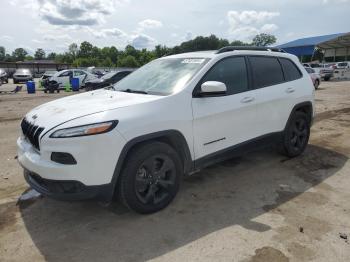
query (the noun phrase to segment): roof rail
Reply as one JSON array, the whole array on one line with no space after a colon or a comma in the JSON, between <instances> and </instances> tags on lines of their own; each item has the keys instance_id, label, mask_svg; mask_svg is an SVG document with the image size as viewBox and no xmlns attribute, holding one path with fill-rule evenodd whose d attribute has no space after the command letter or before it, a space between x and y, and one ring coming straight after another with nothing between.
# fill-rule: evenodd
<instances>
[{"instance_id":1,"label":"roof rail","mask_svg":"<svg viewBox=\"0 0 350 262\"><path fill-rule=\"evenodd\" d=\"M250 46L227 46L220 49L215 53L217 54L238 50L243 50L258 51L262 51L279 52L284 53L286 52L282 49L274 47L268 47Z\"/></svg>"}]
</instances>

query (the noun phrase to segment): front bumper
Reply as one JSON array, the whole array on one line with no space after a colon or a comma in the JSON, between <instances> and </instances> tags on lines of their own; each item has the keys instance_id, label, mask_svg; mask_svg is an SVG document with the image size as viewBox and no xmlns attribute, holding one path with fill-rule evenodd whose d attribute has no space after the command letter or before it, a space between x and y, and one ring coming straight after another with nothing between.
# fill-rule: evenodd
<instances>
[{"instance_id":1,"label":"front bumper","mask_svg":"<svg viewBox=\"0 0 350 262\"><path fill-rule=\"evenodd\" d=\"M96 199L106 201L110 201L113 195L113 187L111 183L109 184L94 186L87 186L78 181L73 181L53 180L45 179L34 173L24 168L24 175L25 179L30 186L38 192L46 196L59 200L77 200Z\"/></svg>"}]
</instances>

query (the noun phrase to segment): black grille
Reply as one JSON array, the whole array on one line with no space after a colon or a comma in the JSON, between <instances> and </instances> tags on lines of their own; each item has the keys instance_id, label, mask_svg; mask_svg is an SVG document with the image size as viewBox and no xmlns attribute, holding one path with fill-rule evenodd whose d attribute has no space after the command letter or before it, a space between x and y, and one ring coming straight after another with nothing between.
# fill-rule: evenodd
<instances>
[{"instance_id":1,"label":"black grille","mask_svg":"<svg viewBox=\"0 0 350 262\"><path fill-rule=\"evenodd\" d=\"M24 118L21 123L21 125L22 131L24 135L36 149L40 150L39 145L39 137L42 132L45 129L42 127L40 127L29 122Z\"/></svg>"}]
</instances>

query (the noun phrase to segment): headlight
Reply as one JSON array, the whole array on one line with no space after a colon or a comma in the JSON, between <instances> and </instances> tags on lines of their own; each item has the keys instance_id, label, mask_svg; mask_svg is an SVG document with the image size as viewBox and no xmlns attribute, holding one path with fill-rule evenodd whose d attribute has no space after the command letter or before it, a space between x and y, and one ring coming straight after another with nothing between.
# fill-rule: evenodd
<instances>
[{"instance_id":1,"label":"headlight","mask_svg":"<svg viewBox=\"0 0 350 262\"><path fill-rule=\"evenodd\" d=\"M116 121L111 121L105 122L86 125L68 128L62 129L56 131L49 136L52 138L64 138L73 137L86 136L100 134L105 133L111 131L118 123L117 119Z\"/></svg>"}]
</instances>

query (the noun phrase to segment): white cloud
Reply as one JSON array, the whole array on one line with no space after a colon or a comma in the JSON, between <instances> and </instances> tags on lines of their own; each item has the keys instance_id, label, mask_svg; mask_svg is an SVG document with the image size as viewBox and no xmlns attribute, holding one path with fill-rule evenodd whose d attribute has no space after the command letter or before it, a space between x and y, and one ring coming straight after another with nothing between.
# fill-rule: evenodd
<instances>
[{"instance_id":1,"label":"white cloud","mask_svg":"<svg viewBox=\"0 0 350 262\"><path fill-rule=\"evenodd\" d=\"M278 28L277 24L266 23L281 14L278 12L257 11L253 10L247 10L242 12L234 11L228 11L227 16L228 21L229 25L229 33L233 38L241 40L246 40L244 41L251 40L256 34L263 33L271 33L277 30Z\"/></svg>"},{"instance_id":2,"label":"white cloud","mask_svg":"<svg viewBox=\"0 0 350 262\"><path fill-rule=\"evenodd\" d=\"M193 38L193 33L191 31L187 31L183 39L186 41L192 40Z\"/></svg>"},{"instance_id":3,"label":"white cloud","mask_svg":"<svg viewBox=\"0 0 350 262\"><path fill-rule=\"evenodd\" d=\"M100 29L96 30L92 29L89 29L89 32L95 36L97 38L106 38L110 37L123 38L127 37L127 34L123 31L117 28L107 28L105 29Z\"/></svg>"},{"instance_id":4,"label":"white cloud","mask_svg":"<svg viewBox=\"0 0 350 262\"><path fill-rule=\"evenodd\" d=\"M264 25L260 28L260 30L261 32L266 33L271 33L275 31L279 28L276 24L266 24Z\"/></svg>"},{"instance_id":5,"label":"white cloud","mask_svg":"<svg viewBox=\"0 0 350 262\"><path fill-rule=\"evenodd\" d=\"M121 3L127 1L117 0L37 0L38 5L37 6L38 13L40 17L51 25L68 26L78 25L79 26L90 26L99 24L105 22L105 16L112 14L116 9L117 5Z\"/></svg>"},{"instance_id":6,"label":"white cloud","mask_svg":"<svg viewBox=\"0 0 350 262\"><path fill-rule=\"evenodd\" d=\"M0 37L0 41L13 42L14 40L12 36L7 35L3 35L1 36Z\"/></svg>"},{"instance_id":7,"label":"white cloud","mask_svg":"<svg viewBox=\"0 0 350 262\"><path fill-rule=\"evenodd\" d=\"M323 4L334 3L345 3L350 2L350 0L322 0Z\"/></svg>"},{"instance_id":8,"label":"white cloud","mask_svg":"<svg viewBox=\"0 0 350 262\"><path fill-rule=\"evenodd\" d=\"M157 20L150 19L146 19L138 23L138 24L141 28L146 29L159 28L163 26L162 22Z\"/></svg>"},{"instance_id":9,"label":"white cloud","mask_svg":"<svg viewBox=\"0 0 350 262\"><path fill-rule=\"evenodd\" d=\"M72 38L70 35L66 34L60 34L62 35L58 34L56 35L50 34L45 34L43 37L44 40L48 42L51 42L59 40L61 41L64 40L68 41L73 39Z\"/></svg>"},{"instance_id":10,"label":"white cloud","mask_svg":"<svg viewBox=\"0 0 350 262\"><path fill-rule=\"evenodd\" d=\"M150 48L154 47L157 43L157 41L153 38L147 35L143 34L138 34L133 36L132 35L131 41L131 45L135 47L137 49Z\"/></svg>"}]
</instances>

